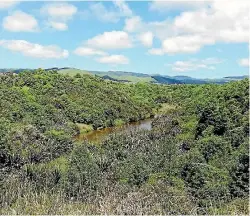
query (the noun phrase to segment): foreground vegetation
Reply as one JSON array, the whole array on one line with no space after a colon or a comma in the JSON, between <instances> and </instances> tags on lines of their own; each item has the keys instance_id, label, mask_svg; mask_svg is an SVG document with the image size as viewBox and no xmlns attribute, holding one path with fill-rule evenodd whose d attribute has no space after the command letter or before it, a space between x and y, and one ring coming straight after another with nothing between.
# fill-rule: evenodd
<instances>
[{"instance_id":1,"label":"foreground vegetation","mask_svg":"<svg viewBox=\"0 0 250 216\"><path fill-rule=\"evenodd\" d=\"M209 84L205 85L183 85L169 86L140 83L134 84L117 83L86 75L71 77L40 70L33 73L23 72L16 76L9 75L0 77L0 150L0 162L1 214L248 214L249 151L248 147L249 125L248 119L249 111L249 79L222 85ZM152 121L152 131L135 131L113 134L98 145L86 142L77 143L71 138L81 130L90 130L140 120L153 115L157 112L162 113Z\"/></svg>"}]
</instances>

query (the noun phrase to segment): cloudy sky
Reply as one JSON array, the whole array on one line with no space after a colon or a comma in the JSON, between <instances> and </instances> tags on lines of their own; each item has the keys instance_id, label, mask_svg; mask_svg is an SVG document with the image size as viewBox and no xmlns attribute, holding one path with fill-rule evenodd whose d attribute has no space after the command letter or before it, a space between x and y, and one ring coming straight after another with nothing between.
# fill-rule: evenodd
<instances>
[{"instance_id":1,"label":"cloudy sky","mask_svg":"<svg viewBox=\"0 0 250 216\"><path fill-rule=\"evenodd\" d=\"M72 67L90 70L116 70L131 71L143 73L157 73L167 75L184 75L205 78L213 78L234 75L248 75L249 65L249 4L247 0L190 1L138 1L82 1L52 2L20 1L16 2L12 0L4 2L0 0L0 68Z\"/></svg>"}]
</instances>

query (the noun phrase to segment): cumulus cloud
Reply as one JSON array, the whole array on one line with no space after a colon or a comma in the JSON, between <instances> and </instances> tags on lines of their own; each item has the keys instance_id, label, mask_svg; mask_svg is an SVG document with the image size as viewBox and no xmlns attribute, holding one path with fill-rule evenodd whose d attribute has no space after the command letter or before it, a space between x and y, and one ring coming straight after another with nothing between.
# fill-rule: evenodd
<instances>
[{"instance_id":1,"label":"cumulus cloud","mask_svg":"<svg viewBox=\"0 0 250 216\"><path fill-rule=\"evenodd\" d=\"M127 33L123 31L113 31L109 32L105 32L102 34L96 36L88 40L87 40L86 44L91 47L93 47L101 49L116 49L131 48L132 46L132 42L128 34L129 33Z\"/></svg>"},{"instance_id":2,"label":"cumulus cloud","mask_svg":"<svg viewBox=\"0 0 250 216\"><path fill-rule=\"evenodd\" d=\"M64 31L68 29L68 27L67 22L71 19L72 19L75 14L77 13L77 9L74 5L67 3L47 3L49 4L45 4L40 10L42 14L48 17L47 25L57 30Z\"/></svg>"},{"instance_id":3,"label":"cumulus cloud","mask_svg":"<svg viewBox=\"0 0 250 216\"><path fill-rule=\"evenodd\" d=\"M3 28L9 31L16 32L23 32L21 31L28 32L33 32L38 31L39 27L38 28L38 23L37 21L33 16L21 11L15 11L12 15L5 17L2 24Z\"/></svg>"},{"instance_id":4,"label":"cumulus cloud","mask_svg":"<svg viewBox=\"0 0 250 216\"><path fill-rule=\"evenodd\" d=\"M162 44L163 50L166 53L174 54L177 53L194 53L200 50L201 47L205 45L213 44L214 42L214 40L210 38L203 37L199 35L191 35L193 36L188 35L186 36L178 36L166 39L167 40L164 40Z\"/></svg>"},{"instance_id":5,"label":"cumulus cloud","mask_svg":"<svg viewBox=\"0 0 250 216\"><path fill-rule=\"evenodd\" d=\"M7 9L14 6L14 5L18 4L18 1L14 0L10 0L6 1L0 1L0 10L3 9Z\"/></svg>"},{"instance_id":6,"label":"cumulus cloud","mask_svg":"<svg viewBox=\"0 0 250 216\"><path fill-rule=\"evenodd\" d=\"M144 30L151 31L156 37L162 41L162 47L158 48L163 52L172 54L179 53L197 53L202 47L219 43L247 43L249 39L249 30L250 32L249 23L250 23L249 16L250 3L247 1L241 1L231 0L226 3L223 1L215 1L205 2L210 5L208 7L196 1L191 4L197 5L196 11L189 9L189 11L182 12L177 16L172 19L167 19L160 22L148 22L150 23L140 22ZM159 2L154 4L170 4L167 2ZM132 29L136 32L136 27ZM177 5L182 3L176 2ZM155 52L149 51L150 54Z\"/></svg>"},{"instance_id":7,"label":"cumulus cloud","mask_svg":"<svg viewBox=\"0 0 250 216\"><path fill-rule=\"evenodd\" d=\"M93 16L99 20L105 22L111 22L115 23L119 21L121 15L116 11L114 10L108 9L102 4L104 3L98 2L100 3L95 3L90 5L89 10L84 13L89 13L89 15Z\"/></svg>"},{"instance_id":8,"label":"cumulus cloud","mask_svg":"<svg viewBox=\"0 0 250 216\"><path fill-rule=\"evenodd\" d=\"M151 2L149 6L149 10L154 11L163 12L176 11L193 10L201 8L206 7L209 5L209 1L163 1L155 0Z\"/></svg>"},{"instance_id":9,"label":"cumulus cloud","mask_svg":"<svg viewBox=\"0 0 250 216\"><path fill-rule=\"evenodd\" d=\"M97 59L95 60L101 63L110 64L116 65L117 64L129 64L129 59L126 57L122 55L108 55L110 56L105 56Z\"/></svg>"},{"instance_id":10,"label":"cumulus cloud","mask_svg":"<svg viewBox=\"0 0 250 216\"><path fill-rule=\"evenodd\" d=\"M249 64L249 59L247 58L243 58L238 61L239 65L245 67L249 67L250 63Z\"/></svg>"},{"instance_id":11,"label":"cumulus cloud","mask_svg":"<svg viewBox=\"0 0 250 216\"><path fill-rule=\"evenodd\" d=\"M64 31L68 29L68 27L66 23L53 21L49 21L47 24L48 26L60 31Z\"/></svg>"},{"instance_id":12,"label":"cumulus cloud","mask_svg":"<svg viewBox=\"0 0 250 216\"><path fill-rule=\"evenodd\" d=\"M250 6L248 2L230 1L226 3L219 1L214 1L211 5L211 9L202 10L191 12L185 12L176 18L173 24L177 32L187 34L195 34L206 35L215 40L215 41L230 42L248 42L249 26L249 6Z\"/></svg>"},{"instance_id":13,"label":"cumulus cloud","mask_svg":"<svg viewBox=\"0 0 250 216\"><path fill-rule=\"evenodd\" d=\"M165 40L163 40L162 44L162 48L154 48L150 50L149 49L149 54L156 55L162 55L166 53L170 54L185 53L195 53L199 51L204 45L208 45L216 43L213 39L205 37L206 36L203 37L199 35L183 35L185 36L181 36L171 37Z\"/></svg>"},{"instance_id":14,"label":"cumulus cloud","mask_svg":"<svg viewBox=\"0 0 250 216\"><path fill-rule=\"evenodd\" d=\"M26 56L30 56L31 57L44 59L55 58L53 59L67 58L69 54L67 50L62 49L59 47L55 45L44 46L39 44L31 43L27 41L23 40L0 40L0 46L4 47L5 48L14 52L18 52Z\"/></svg>"},{"instance_id":15,"label":"cumulus cloud","mask_svg":"<svg viewBox=\"0 0 250 216\"><path fill-rule=\"evenodd\" d=\"M142 28L142 24L143 26L142 20L140 16L135 16L125 19L125 25L124 30L130 32L137 32L141 30Z\"/></svg>"},{"instance_id":16,"label":"cumulus cloud","mask_svg":"<svg viewBox=\"0 0 250 216\"><path fill-rule=\"evenodd\" d=\"M93 17L103 22L110 22L115 23L119 21L121 17L128 17L133 15L132 11L129 7L127 3L124 1L118 0L120 1L113 1L113 5L112 5L109 7L105 6L102 2L95 3L91 3L88 9L84 10L85 11L80 12L84 18L88 19Z\"/></svg>"},{"instance_id":17,"label":"cumulus cloud","mask_svg":"<svg viewBox=\"0 0 250 216\"><path fill-rule=\"evenodd\" d=\"M68 3L50 3L45 5L41 8L41 12L47 15L56 19L66 20L71 19L73 15L77 12L77 8L73 5Z\"/></svg>"},{"instance_id":18,"label":"cumulus cloud","mask_svg":"<svg viewBox=\"0 0 250 216\"><path fill-rule=\"evenodd\" d=\"M77 55L82 56L89 56L98 55L103 56L108 54L104 52L103 51L87 47L79 47L73 52Z\"/></svg>"},{"instance_id":19,"label":"cumulus cloud","mask_svg":"<svg viewBox=\"0 0 250 216\"><path fill-rule=\"evenodd\" d=\"M118 7L120 13L124 15L125 16L132 16L133 14L132 10L130 9L127 3L123 0L116 0L112 2Z\"/></svg>"},{"instance_id":20,"label":"cumulus cloud","mask_svg":"<svg viewBox=\"0 0 250 216\"><path fill-rule=\"evenodd\" d=\"M192 71L196 71L200 69L213 70L215 69L215 65L219 64L223 62L223 60L215 58L207 58L205 59L200 59L202 60L197 59L193 59L186 61L177 61L171 64L167 64L165 65L170 66L173 71L184 72Z\"/></svg>"},{"instance_id":21,"label":"cumulus cloud","mask_svg":"<svg viewBox=\"0 0 250 216\"><path fill-rule=\"evenodd\" d=\"M149 32L144 32L139 35L138 38L144 46L149 47L151 47L153 43L153 36L152 32L147 31Z\"/></svg>"}]
</instances>

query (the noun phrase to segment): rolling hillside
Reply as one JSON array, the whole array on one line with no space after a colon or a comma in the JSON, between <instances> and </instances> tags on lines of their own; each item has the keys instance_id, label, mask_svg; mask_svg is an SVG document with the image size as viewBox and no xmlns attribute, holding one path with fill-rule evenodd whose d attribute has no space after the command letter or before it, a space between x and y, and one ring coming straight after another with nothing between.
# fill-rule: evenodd
<instances>
[{"instance_id":1,"label":"rolling hillside","mask_svg":"<svg viewBox=\"0 0 250 216\"><path fill-rule=\"evenodd\" d=\"M210 83L223 84L232 81L240 80L244 79L248 77L248 75L240 76L230 76L217 79L202 79L194 78L187 76L173 76L173 77L165 75L157 74L146 74L133 72L119 71L93 71L67 67L61 68L54 67L56 68L49 68L44 70L52 70L57 71L61 74L72 76L74 76L78 74L82 75L82 74L86 75L86 74L95 76L96 75L105 79L114 81L119 82L128 82L135 83L140 82L147 83L170 84L206 84ZM34 69L0 69L0 73L11 72L18 73L24 71L34 71Z\"/></svg>"},{"instance_id":2,"label":"rolling hillside","mask_svg":"<svg viewBox=\"0 0 250 216\"><path fill-rule=\"evenodd\" d=\"M172 76L174 77L164 75L156 74L146 74L133 72L117 71L106 71L108 72L100 71L89 71L77 69L59 69L59 73L66 74L73 76L77 73L82 74L90 74L97 75L105 79L107 79L120 82L135 82L133 83L140 82L156 83L165 84L200 84L213 83L222 84L231 81L241 80L248 77L247 75L243 76L235 76L229 77L231 76L221 78L219 79L200 79L194 78L187 76Z\"/></svg>"}]
</instances>

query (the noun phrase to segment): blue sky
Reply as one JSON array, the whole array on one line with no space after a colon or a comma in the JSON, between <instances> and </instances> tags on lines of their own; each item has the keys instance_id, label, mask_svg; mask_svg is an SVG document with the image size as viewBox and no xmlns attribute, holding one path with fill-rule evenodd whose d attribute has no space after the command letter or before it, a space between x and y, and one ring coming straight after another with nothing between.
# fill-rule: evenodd
<instances>
[{"instance_id":1,"label":"blue sky","mask_svg":"<svg viewBox=\"0 0 250 216\"><path fill-rule=\"evenodd\" d=\"M26 68L73 67L82 69L103 71L112 70L130 71L142 73L170 75L170 76L183 75L201 78L217 78L225 76L249 74L249 1L227 1L227 5L222 1L177 1L173 2L165 1L138 2L130 1L108 1L76 2L72 1L64 2L32 2L28 1L22 2L8 1L0 3L0 68Z\"/></svg>"}]
</instances>

